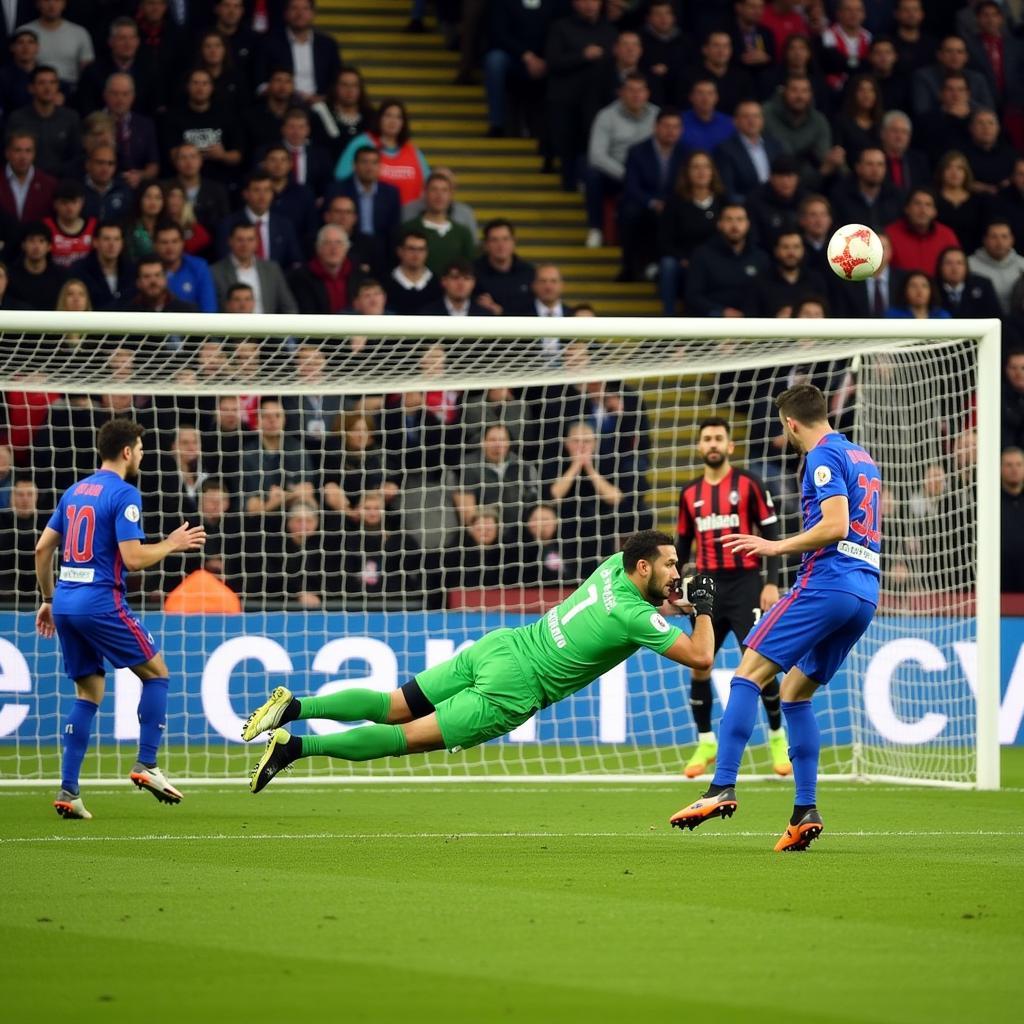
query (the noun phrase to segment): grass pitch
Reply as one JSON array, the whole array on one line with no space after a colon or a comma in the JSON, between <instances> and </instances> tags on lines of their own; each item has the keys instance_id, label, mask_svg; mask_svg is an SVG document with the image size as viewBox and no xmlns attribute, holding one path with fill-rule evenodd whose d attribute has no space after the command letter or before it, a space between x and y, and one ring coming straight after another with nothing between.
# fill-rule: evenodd
<instances>
[{"instance_id":1,"label":"grass pitch","mask_svg":"<svg viewBox=\"0 0 1024 1024\"><path fill-rule=\"evenodd\" d=\"M1004 792L978 793L876 785L825 784L819 796L827 831L807 854L775 855L771 849L789 814L790 784L741 785L737 817L685 833L668 829L667 818L702 788L700 784L579 785L527 783L272 785L257 798L241 787L193 787L180 807L165 807L125 783L82 790L95 820L64 823L51 811L49 789L0 790L0 975L4 1021L196 1022L333 1020L354 1022L781 1020L924 1023L1020 1020L1024 984L1024 749L1004 752Z\"/></svg>"}]
</instances>

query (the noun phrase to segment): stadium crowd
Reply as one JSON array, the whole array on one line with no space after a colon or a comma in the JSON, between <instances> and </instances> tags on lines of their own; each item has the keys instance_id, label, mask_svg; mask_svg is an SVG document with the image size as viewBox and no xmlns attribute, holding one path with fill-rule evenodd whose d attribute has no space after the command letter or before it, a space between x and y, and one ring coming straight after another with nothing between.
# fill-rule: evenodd
<instances>
[{"instance_id":1,"label":"stadium crowd","mask_svg":"<svg viewBox=\"0 0 1024 1024\"><path fill-rule=\"evenodd\" d=\"M1024 22L1021 2L716 0L693 4L656 0L437 0L437 17L461 59L457 83L483 78L488 98L489 135L534 135L542 162L587 199L587 246L621 243L623 280L651 280L666 313L699 316L1001 317L1006 358L1003 422L1004 589L1023 590L1020 453L1024 443L1024 227ZM5 162L0 181L0 311L19 309L570 316L594 310L572 307L557 264L533 265L516 254L516 223L508 217L478 225L449 168L434 164L418 144L402 97L371 97L358 69L343 62L345 46L317 29L313 0L5 0L0 8L0 88ZM131 396L6 393L0 430L0 508L4 517L0 594L32 594L28 537L63 486L92 468L92 429L109 414L131 414L157 432L156 466L145 484L152 531L201 515L212 538L204 559L251 606L274 600L312 606L347 595L440 595L443 589L573 583L626 531L650 523L647 428L640 395L618 384L461 394L439 389L343 402L329 396L280 401L243 395L204 404ZM875 279L840 283L825 265L832 226L853 221L871 225L883 236L887 261ZM253 341L188 343L188 372L201 381L224 371L252 380L282 355ZM970 474L973 429L968 415L950 431L948 462L922 471L921 508L939 507L949 481ZM310 384L323 378L323 353L304 343L283 354ZM105 353L112 379L130 382L134 355L129 341ZM549 356L585 373L587 346L548 340ZM186 558L143 585L156 601L193 567ZM771 476L787 466L776 437L765 437L761 467ZM416 353L427 376L442 372L448 352L434 344ZM839 419L850 397L842 375L830 379ZM413 0L408 32L423 29L424 0ZM800 366L774 375L791 383Z\"/></svg>"}]
</instances>

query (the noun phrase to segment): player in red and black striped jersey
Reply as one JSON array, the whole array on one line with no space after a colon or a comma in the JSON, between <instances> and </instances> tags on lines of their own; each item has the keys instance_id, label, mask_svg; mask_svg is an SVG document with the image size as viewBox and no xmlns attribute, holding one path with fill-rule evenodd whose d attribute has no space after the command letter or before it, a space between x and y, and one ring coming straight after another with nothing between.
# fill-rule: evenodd
<instances>
[{"instance_id":1,"label":"player in red and black striped jersey","mask_svg":"<svg viewBox=\"0 0 1024 1024\"><path fill-rule=\"evenodd\" d=\"M770 540L778 537L778 521L770 494L756 476L731 464L730 458L734 450L728 420L712 416L701 423L698 434L698 450L705 466L702 476L684 485L680 497L676 547L681 565L689 561L695 541L697 571L715 576L717 592L714 620L716 654L731 631L741 644L762 613L768 611L779 599L778 579L780 563L779 557L763 559L726 550L720 543L724 536L735 533L760 534ZM687 777L702 775L717 758L717 740L711 726L712 706L711 674L692 672L690 704L698 731L698 746L684 769ZM790 775L791 769L781 715L778 679L762 689L762 698L768 717L770 746L774 771L781 775Z\"/></svg>"}]
</instances>

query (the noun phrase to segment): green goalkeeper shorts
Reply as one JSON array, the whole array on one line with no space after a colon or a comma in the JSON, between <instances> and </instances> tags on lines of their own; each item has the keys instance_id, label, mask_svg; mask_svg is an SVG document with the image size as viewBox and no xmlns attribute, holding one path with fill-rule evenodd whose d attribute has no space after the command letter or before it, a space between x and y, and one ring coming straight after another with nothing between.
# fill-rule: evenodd
<instances>
[{"instance_id":1,"label":"green goalkeeper shorts","mask_svg":"<svg viewBox=\"0 0 1024 1024\"><path fill-rule=\"evenodd\" d=\"M417 675L416 680L426 698L434 705L445 746L453 753L508 733L529 719L542 705L542 700L532 676L513 651L508 641L509 629L499 629L488 634L452 658Z\"/></svg>"}]
</instances>

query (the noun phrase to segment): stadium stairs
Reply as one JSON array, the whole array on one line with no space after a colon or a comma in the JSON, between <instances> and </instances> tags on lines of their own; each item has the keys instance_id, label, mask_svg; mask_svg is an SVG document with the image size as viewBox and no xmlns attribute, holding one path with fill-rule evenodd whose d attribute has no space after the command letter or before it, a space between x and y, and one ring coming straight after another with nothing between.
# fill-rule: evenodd
<instances>
[{"instance_id":1,"label":"stadium stairs","mask_svg":"<svg viewBox=\"0 0 1024 1024\"><path fill-rule=\"evenodd\" d=\"M458 198L472 205L480 225L494 217L507 217L516 225L519 255L532 261L554 261L562 270L569 303L590 302L599 315L651 316L661 309L650 282L615 282L620 267L618 247L584 248L587 227L582 196L561 191L559 175L542 173L536 140L519 138L487 139L486 101L482 85L454 85L459 55L448 50L431 17L425 34L403 33L409 18L411 0L321 0L317 7L317 26L338 39L345 62L356 65L363 73L372 100L395 95L407 104L415 139L431 165L449 165L458 177ZM661 526L674 530L679 484L690 476L690 468L680 464L678 445L690 446L695 405L699 394L690 379L687 386L650 388L645 397L652 427L652 498Z\"/></svg>"}]
</instances>

